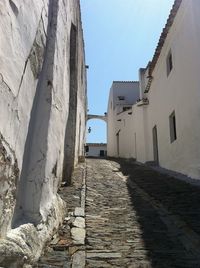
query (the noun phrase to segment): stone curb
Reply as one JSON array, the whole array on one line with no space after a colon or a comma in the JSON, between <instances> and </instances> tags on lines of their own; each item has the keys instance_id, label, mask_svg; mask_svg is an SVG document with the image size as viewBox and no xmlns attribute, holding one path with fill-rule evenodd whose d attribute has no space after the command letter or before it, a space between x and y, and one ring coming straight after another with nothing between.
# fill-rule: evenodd
<instances>
[{"instance_id":1,"label":"stone curb","mask_svg":"<svg viewBox=\"0 0 200 268\"><path fill-rule=\"evenodd\" d=\"M72 268L85 268L86 259L85 246L86 229L85 228L85 212L86 192L86 161L82 173L82 186L81 191L80 202L81 206L75 208L74 215L75 219L72 225L71 231L71 235L73 240L73 244L78 247L80 246L80 247L72 256Z\"/></svg>"},{"instance_id":2,"label":"stone curb","mask_svg":"<svg viewBox=\"0 0 200 268\"><path fill-rule=\"evenodd\" d=\"M85 251L77 251L75 254L74 252L72 264L72 268L85 268L85 263L86 255Z\"/></svg>"}]
</instances>

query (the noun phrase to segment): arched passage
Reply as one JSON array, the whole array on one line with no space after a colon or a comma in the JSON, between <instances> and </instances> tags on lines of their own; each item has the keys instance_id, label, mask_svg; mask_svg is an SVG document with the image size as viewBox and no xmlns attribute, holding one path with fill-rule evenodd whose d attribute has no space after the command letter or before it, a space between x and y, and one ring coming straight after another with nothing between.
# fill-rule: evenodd
<instances>
[{"instance_id":1,"label":"arched passage","mask_svg":"<svg viewBox=\"0 0 200 268\"><path fill-rule=\"evenodd\" d=\"M87 129L86 142L89 143L106 143L107 141L107 125L105 121L104 120L93 118L95 119L89 119L87 122L87 126L86 131ZM91 132L87 130L89 130L89 128L91 128Z\"/></svg>"},{"instance_id":2,"label":"arched passage","mask_svg":"<svg viewBox=\"0 0 200 268\"><path fill-rule=\"evenodd\" d=\"M107 155L107 115L106 113L103 115L90 115L92 114L87 115L87 125L86 144L87 144L86 149L86 156L101 157Z\"/></svg>"},{"instance_id":3,"label":"arched passage","mask_svg":"<svg viewBox=\"0 0 200 268\"><path fill-rule=\"evenodd\" d=\"M87 126L86 145L86 156L91 157L105 157L107 154L107 126L106 121L101 118L92 118L87 121ZM87 130L91 129L91 132Z\"/></svg>"},{"instance_id":4,"label":"arched passage","mask_svg":"<svg viewBox=\"0 0 200 268\"><path fill-rule=\"evenodd\" d=\"M87 120L96 119L102 120L106 122L107 122L107 116L106 112L103 116L101 115L93 115L91 114L87 115Z\"/></svg>"}]
</instances>

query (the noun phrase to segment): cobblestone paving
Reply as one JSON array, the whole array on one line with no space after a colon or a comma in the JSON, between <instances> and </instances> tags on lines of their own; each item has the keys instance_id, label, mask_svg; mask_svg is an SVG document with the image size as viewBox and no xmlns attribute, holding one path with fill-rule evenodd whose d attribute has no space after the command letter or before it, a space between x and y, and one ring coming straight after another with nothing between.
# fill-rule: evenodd
<instances>
[{"instance_id":1,"label":"cobblestone paving","mask_svg":"<svg viewBox=\"0 0 200 268\"><path fill-rule=\"evenodd\" d=\"M70 229L71 222L67 221L64 221L57 232L46 247L43 254L37 264L32 267L37 268L68 268L72 267L72 256L76 251L81 249L81 247L77 247L73 245L71 236ZM85 164L80 164L78 168L74 172L72 180L72 186L68 187L60 187L59 193L66 203L67 204L67 208L65 216L68 218L69 213L73 213L75 207L80 207L81 203L81 189L82 185L83 173L85 168ZM70 221L74 218L72 216Z\"/></svg>"},{"instance_id":2,"label":"cobblestone paving","mask_svg":"<svg viewBox=\"0 0 200 268\"><path fill-rule=\"evenodd\" d=\"M87 175L86 183L87 187L86 204L86 268L104 267L151 268L169 268L171 267L200 268L200 189L183 182L157 172L147 167L121 160L119 162L102 159L87 159Z\"/></svg>"}]
</instances>

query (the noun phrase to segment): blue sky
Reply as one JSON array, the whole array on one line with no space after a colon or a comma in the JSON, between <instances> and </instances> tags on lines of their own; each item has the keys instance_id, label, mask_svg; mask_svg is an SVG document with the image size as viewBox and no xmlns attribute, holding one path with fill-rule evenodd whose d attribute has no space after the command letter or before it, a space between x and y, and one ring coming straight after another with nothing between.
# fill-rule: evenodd
<instances>
[{"instance_id":1,"label":"blue sky","mask_svg":"<svg viewBox=\"0 0 200 268\"><path fill-rule=\"evenodd\" d=\"M109 91L113 80L138 80L138 70L142 67L146 67L147 63L152 59L153 55L163 28L166 22L171 8L173 4L174 0L81 0L82 18L84 35L86 58L86 64L90 66L87 71L88 93L88 104L89 114L104 114L107 110L107 106ZM88 120L87 128L90 126L92 130L90 134L87 134L87 142L97 143L106 142L106 124L100 120Z\"/></svg>"}]
</instances>

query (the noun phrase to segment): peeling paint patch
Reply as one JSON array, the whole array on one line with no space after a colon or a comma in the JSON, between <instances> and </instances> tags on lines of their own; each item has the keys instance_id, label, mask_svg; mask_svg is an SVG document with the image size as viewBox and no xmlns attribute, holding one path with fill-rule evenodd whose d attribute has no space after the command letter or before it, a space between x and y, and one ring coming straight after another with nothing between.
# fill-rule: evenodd
<instances>
[{"instance_id":1,"label":"peeling paint patch","mask_svg":"<svg viewBox=\"0 0 200 268\"><path fill-rule=\"evenodd\" d=\"M43 63L44 53L46 41L46 35L44 31L43 23L42 19L41 19L39 24L35 39L29 56L30 64L31 69L35 79L38 79L38 77L41 71Z\"/></svg>"},{"instance_id":2,"label":"peeling paint patch","mask_svg":"<svg viewBox=\"0 0 200 268\"><path fill-rule=\"evenodd\" d=\"M6 142L1 134L0 135L0 236L3 237L5 236L6 232L10 229L14 208L16 201L16 190L17 182L19 177L19 173L17 161L14 153L7 142Z\"/></svg>"}]
</instances>

